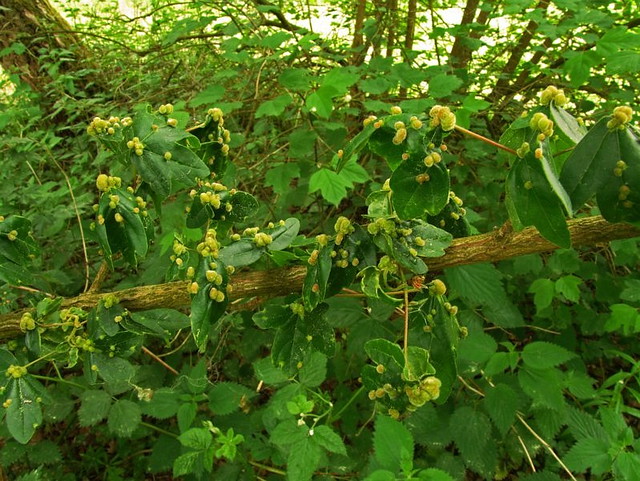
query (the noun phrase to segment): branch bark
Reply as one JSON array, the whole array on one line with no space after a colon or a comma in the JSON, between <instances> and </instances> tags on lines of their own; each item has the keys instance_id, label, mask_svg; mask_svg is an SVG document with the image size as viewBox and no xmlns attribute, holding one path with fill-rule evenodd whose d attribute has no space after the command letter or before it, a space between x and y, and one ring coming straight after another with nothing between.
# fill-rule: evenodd
<instances>
[{"instance_id":1,"label":"branch bark","mask_svg":"<svg viewBox=\"0 0 640 481\"><path fill-rule=\"evenodd\" d=\"M517 232L503 226L503 228L484 234L455 239L443 257L424 259L431 273L448 268L463 265L497 261L524 255L552 251L559 248L543 238L535 228L530 227ZM235 275L232 280L230 296L232 300L231 309L242 309L242 299L261 297L272 297L289 294L301 290L306 272L304 265L289 268L267 271L242 272ZM187 289L188 281L178 281L159 285L143 286L112 292L120 301L121 305L131 311L138 311L159 308L185 308L191 303ZM594 245L615 240L640 236L640 228L622 223L609 223L600 216L569 220L568 225L574 247ZM0 339L7 339L21 335L19 325L22 314L30 308L0 315ZM62 301L63 308L75 307L89 309L97 305L105 294L89 292L73 298L67 298Z\"/></svg>"}]
</instances>

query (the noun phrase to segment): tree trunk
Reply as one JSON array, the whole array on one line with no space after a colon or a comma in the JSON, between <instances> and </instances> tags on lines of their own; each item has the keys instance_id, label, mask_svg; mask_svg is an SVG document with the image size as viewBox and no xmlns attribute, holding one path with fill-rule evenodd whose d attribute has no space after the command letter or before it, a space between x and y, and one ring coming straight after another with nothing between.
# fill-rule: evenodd
<instances>
[{"instance_id":1,"label":"tree trunk","mask_svg":"<svg viewBox=\"0 0 640 481\"><path fill-rule=\"evenodd\" d=\"M40 60L43 51L50 52L56 49L64 49L73 52L75 62L65 62L61 67L63 72L78 70L83 67L80 61L89 57L86 51L68 23L47 0L3 0L0 10L0 49L10 48L14 44L24 46L16 49L10 54L0 57L0 64L6 72L17 72L21 81L29 85L34 91L42 92L51 79L45 70L41 68Z\"/></svg>"},{"instance_id":2,"label":"tree trunk","mask_svg":"<svg viewBox=\"0 0 640 481\"><path fill-rule=\"evenodd\" d=\"M364 21L366 13L366 0L357 0L353 39L351 47L353 52L352 57L352 65L359 65L363 62L366 52L364 46L364 37L363 33Z\"/></svg>"}]
</instances>

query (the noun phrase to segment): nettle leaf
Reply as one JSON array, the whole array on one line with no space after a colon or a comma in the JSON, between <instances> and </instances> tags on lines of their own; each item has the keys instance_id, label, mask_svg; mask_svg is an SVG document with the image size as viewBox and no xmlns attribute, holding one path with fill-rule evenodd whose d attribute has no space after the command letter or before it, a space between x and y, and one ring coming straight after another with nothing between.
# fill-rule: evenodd
<instances>
[{"instance_id":1,"label":"nettle leaf","mask_svg":"<svg viewBox=\"0 0 640 481\"><path fill-rule=\"evenodd\" d=\"M196 137L182 130L167 125L165 117L146 111L141 111L136 114L133 124L133 135L138 137L144 145L142 157L131 152L131 161L144 181L149 184L158 195L165 197L181 188L188 187L194 184L197 178L206 178L209 174L209 167L189 148L179 142L187 142L199 149L200 143ZM170 160L166 160L165 155L168 151L171 155Z\"/></svg>"},{"instance_id":2,"label":"nettle leaf","mask_svg":"<svg viewBox=\"0 0 640 481\"><path fill-rule=\"evenodd\" d=\"M291 481L304 481L311 480L314 472L320 463L321 449L313 436L307 436L299 443L297 443L295 449L290 450L287 460L287 479Z\"/></svg>"},{"instance_id":3,"label":"nettle leaf","mask_svg":"<svg viewBox=\"0 0 640 481\"><path fill-rule=\"evenodd\" d=\"M393 193L392 201L398 215L402 219L422 218L425 214L436 215L445 207L449 200L450 183L448 170L442 163L436 164L429 168L425 167L423 163L423 155L415 155L406 160L396 169L391 178L390 185ZM421 182L416 179L421 175L427 175L429 180Z\"/></svg>"},{"instance_id":4,"label":"nettle leaf","mask_svg":"<svg viewBox=\"0 0 640 481\"><path fill-rule=\"evenodd\" d=\"M562 411L565 406L564 397L562 391L563 386L561 372L554 368L538 369L528 366L526 366L518 371L518 380L522 389L535 403L546 407L555 411Z\"/></svg>"},{"instance_id":5,"label":"nettle leaf","mask_svg":"<svg viewBox=\"0 0 640 481\"><path fill-rule=\"evenodd\" d=\"M177 393L169 388L161 388L154 391L154 395L148 402L142 403L141 410L143 414L159 419L167 419L176 415L180 404Z\"/></svg>"},{"instance_id":6,"label":"nettle leaf","mask_svg":"<svg viewBox=\"0 0 640 481\"><path fill-rule=\"evenodd\" d=\"M523 325L524 321L521 313L508 297L502 284L502 274L491 264L475 264L466 266L459 266L445 270L446 278L450 288L460 295L465 302L471 305L480 305L488 308L485 313L491 322L503 327L515 327Z\"/></svg>"},{"instance_id":7,"label":"nettle leaf","mask_svg":"<svg viewBox=\"0 0 640 481\"><path fill-rule=\"evenodd\" d=\"M563 460L569 469L575 472L583 472L590 468L593 474L597 475L605 473L611 468L612 460L609 454L610 444L605 438L582 438L568 451Z\"/></svg>"},{"instance_id":8,"label":"nettle leaf","mask_svg":"<svg viewBox=\"0 0 640 481\"><path fill-rule=\"evenodd\" d=\"M289 94L283 94L271 100L266 101L261 103L257 110L255 114L256 119L267 116L278 116L283 114L286 108L286 107L290 105L293 99Z\"/></svg>"},{"instance_id":9,"label":"nettle leaf","mask_svg":"<svg viewBox=\"0 0 640 481\"><path fill-rule=\"evenodd\" d=\"M565 211L567 207L564 196L558 196L559 184L553 186L548 179L553 175L548 164L536 158L533 152L529 152L525 157L516 159L510 171L505 185L507 196L515 209L519 222L524 226L533 225L548 240L561 247L569 247L571 243L570 234L566 224Z\"/></svg>"},{"instance_id":10,"label":"nettle leaf","mask_svg":"<svg viewBox=\"0 0 640 481\"><path fill-rule=\"evenodd\" d=\"M414 447L414 441L412 436L408 429L400 422L389 417L379 414L376 418L373 437L374 453L376 459L380 467L396 473L400 472L402 465L403 459L409 455L413 459Z\"/></svg>"},{"instance_id":11,"label":"nettle leaf","mask_svg":"<svg viewBox=\"0 0 640 481\"><path fill-rule=\"evenodd\" d=\"M347 456L346 448L342 439L333 429L326 425L319 425L313 430L315 431L314 436L317 443L327 451Z\"/></svg>"},{"instance_id":12,"label":"nettle leaf","mask_svg":"<svg viewBox=\"0 0 640 481\"><path fill-rule=\"evenodd\" d=\"M141 411L139 406L137 403L124 399L119 399L110 408L107 421L110 431L120 437L130 437L141 422Z\"/></svg>"},{"instance_id":13,"label":"nettle leaf","mask_svg":"<svg viewBox=\"0 0 640 481\"><path fill-rule=\"evenodd\" d=\"M210 329L223 315L229 302L227 293L228 275L224 263L211 257L201 258L194 277L194 281L198 287L196 294L192 295L190 316L192 333L197 346L201 351L205 349Z\"/></svg>"},{"instance_id":14,"label":"nettle leaf","mask_svg":"<svg viewBox=\"0 0 640 481\"><path fill-rule=\"evenodd\" d=\"M492 429L490 419L483 413L475 410L467 405L457 408L451 417L450 426L454 440L466 464L469 468L487 478L492 478L497 462L497 443L493 441Z\"/></svg>"},{"instance_id":15,"label":"nettle leaf","mask_svg":"<svg viewBox=\"0 0 640 481\"><path fill-rule=\"evenodd\" d=\"M79 421L80 426L84 427L93 426L107 417L112 401L110 394L103 390L87 390L82 393L80 397L81 403L78 413Z\"/></svg>"},{"instance_id":16,"label":"nettle leaf","mask_svg":"<svg viewBox=\"0 0 640 481\"><path fill-rule=\"evenodd\" d=\"M237 383L229 382L222 382L214 385L208 394L210 408L213 413L219 415L225 415L230 414L238 410L243 402L247 402L256 395L255 391Z\"/></svg>"},{"instance_id":17,"label":"nettle leaf","mask_svg":"<svg viewBox=\"0 0 640 481\"><path fill-rule=\"evenodd\" d=\"M576 356L576 354L560 346L551 343L538 341L527 344L522 351L522 358L524 363L532 368L541 369L545 369L555 367L568 361Z\"/></svg>"},{"instance_id":18,"label":"nettle leaf","mask_svg":"<svg viewBox=\"0 0 640 481\"><path fill-rule=\"evenodd\" d=\"M136 267L139 260L146 256L149 242L147 235L147 221L142 214L143 210L138 204L133 194L124 189L119 188L110 190L102 194L98 205L96 228L97 237L105 259L113 270L113 254L120 252L130 265ZM114 209L110 205L112 196L118 196L117 204Z\"/></svg>"},{"instance_id":19,"label":"nettle leaf","mask_svg":"<svg viewBox=\"0 0 640 481\"><path fill-rule=\"evenodd\" d=\"M555 284L555 288L556 292L561 294L568 300L575 303L579 301L580 297L580 291L579 287L582 283L582 279L572 275L566 275L568 276L563 276L556 280Z\"/></svg>"},{"instance_id":20,"label":"nettle leaf","mask_svg":"<svg viewBox=\"0 0 640 481\"><path fill-rule=\"evenodd\" d=\"M36 429L42 422L41 398L45 389L38 381L27 374L17 379L11 378L5 388L5 402L11 402L5 411L6 417L6 427L15 440L22 444L28 443L34 434Z\"/></svg>"},{"instance_id":21,"label":"nettle leaf","mask_svg":"<svg viewBox=\"0 0 640 481\"><path fill-rule=\"evenodd\" d=\"M491 419L504 437L516 418L517 411L520 406L520 401L518 395L511 387L506 384L497 384L492 388L487 390L483 403Z\"/></svg>"}]
</instances>

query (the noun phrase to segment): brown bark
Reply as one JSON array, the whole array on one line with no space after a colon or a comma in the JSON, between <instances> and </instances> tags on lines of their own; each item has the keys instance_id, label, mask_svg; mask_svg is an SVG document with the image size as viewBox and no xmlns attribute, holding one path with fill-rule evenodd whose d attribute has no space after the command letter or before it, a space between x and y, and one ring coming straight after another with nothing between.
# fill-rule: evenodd
<instances>
[{"instance_id":1,"label":"brown bark","mask_svg":"<svg viewBox=\"0 0 640 481\"><path fill-rule=\"evenodd\" d=\"M353 51L352 62L353 65L360 65L365 57L364 46L364 39L363 30L366 11L366 0L358 0L357 2L355 19L353 39L351 47Z\"/></svg>"},{"instance_id":2,"label":"brown bark","mask_svg":"<svg viewBox=\"0 0 640 481\"><path fill-rule=\"evenodd\" d=\"M449 59L453 68L464 68L467 64L471 55L471 51L464 44L465 37L469 34L469 28L465 28L460 31L456 37L450 52ZM480 0L468 0L463 11L463 15L459 26L467 26L474 21Z\"/></svg>"},{"instance_id":3,"label":"brown bark","mask_svg":"<svg viewBox=\"0 0 640 481\"><path fill-rule=\"evenodd\" d=\"M0 50L19 42L27 48L21 54L13 53L0 58L0 63L5 71L12 72L17 71L22 81L27 84L35 91L43 91L50 78L40 67L41 50L50 51L57 49L73 50L76 60L88 56L70 25L47 0L3 0L0 10ZM62 72L83 68L75 62L67 62L62 65Z\"/></svg>"},{"instance_id":4,"label":"brown bark","mask_svg":"<svg viewBox=\"0 0 640 481\"><path fill-rule=\"evenodd\" d=\"M504 228L485 234L455 239L443 257L424 259L431 273L455 266L487 262L495 262L513 257L555 250L557 246L542 238L536 229L530 227L517 232ZM271 297L293 293L301 290L306 272L304 265L280 270L239 273L233 277L230 299L234 300L231 305L231 309L241 309L240 299L259 297ZM143 286L112 292L120 301L122 306L132 311L136 311L157 308L181 308L189 306L190 298L187 292L187 282L180 281L159 285ZM600 215L568 221L573 247L599 244L614 240L640 236L640 229L627 224L619 223L613 224L606 221ZM22 333L19 327L20 317L27 310L22 310L0 315L0 339L12 338ZM105 294L87 293L76 297L64 299L61 306L89 309L95 306Z\"/></svg>"},{"instance_id":5,"label":"brown bark","mask_svg":"<svg viewBox=\"0 0 640 481\"><path fill-rule=\"evenodd\" d=\"M397 0L387 0L386 17L387 36L386 55L387 58L392 58L396 40L397 11L398 5Z\"/></svg>"}]
</instances>

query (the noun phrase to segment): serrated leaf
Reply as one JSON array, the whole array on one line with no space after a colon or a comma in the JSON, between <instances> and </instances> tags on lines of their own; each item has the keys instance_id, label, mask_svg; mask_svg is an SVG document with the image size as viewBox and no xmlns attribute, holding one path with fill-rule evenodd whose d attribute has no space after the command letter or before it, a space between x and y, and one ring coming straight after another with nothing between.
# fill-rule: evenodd
<instances>
[{"instance_id":1,"label":"serrated leaf","mask_svg":"<svg viewBox=\"0 0 640 481\"><path fill-rule=\"evenodd\" d=\"M264 358L254 363L253 365L255 372L256 378L262 381L266 384L278 384L286 381L290 378L283 371L275 366L270 358Z\"/></svg>"},{"instance_id":2,"label":"serrated leaf","mask_svg":"<svg viewBox=\"0 0 640 481\"><path fill-rule=\"evenodd\" d=\"M245 386L231 382L221 382L215 384L208 393L209 403L209 407L214 414L221 415L227 415L239 409L243 400L247 401L255 395L255 392Z\"/></svg>"},{"instance_id":3,"label":"serrated leaf","mask_svg":"<svg viewBox=\"0 0 640 481\"><path fill-rule=\"evenodd\" d=\"M512 388L505 384L496 384L493 388L486 391L486 395L483 401L485 408L495 425L501 433L504 436L512 425L516 418L516 414L520 403L517 394Z\"/></svg>"},{"instance_id":4,"label":"serrated leaf","mask_svg":"<svg viewBox=\"0 0 640 481\"><path fill-rule=\"evenodd\" d=\"M314 436L317 443L325 449L331 452L343 455L347 454L345 445L341 437L327 425L320 425L315 428Z\"/></svg>"},{"instance_id":5,"label":"serrated leaf","mask_svg":"<svg viewBox=\"0 0 640 481\"><path fill-rule=\"evenodd\" d=\"M522 358L524 363L529 366L536 369L545 369L555 367L575 357L575 353L555 344L544 342L533 342L526 345L522 352Z\"/></svg>"},{"instance_id":6,"label":"serrated leaf","mask_svg":"<svg viewBox=\"0 0 640 481\"><path fill-rule=\"evenodd\" d=\"M287 461L287 479L291 481L306 481L311 479L320 461L321 450L313 437L307 435L300 443L296 444L296 448L290 451Z\"/></svg>"},{"instance_id":7,"label":"serrated leaf","mask_svg":"<svg viewBox=\"0 0 640 481\"><path fill-rule=\"evenodd\" d=\"M176 392L169 388L161 388L154 391L153 397L147 402L141 404L141 409L143 414L159 419L166 419L175 416L178 410L180 403Z\"/></svg>"},{"instance_id":8,"label":"serrated leaf","mask_svg":"<svg viewBox=\"0 0 640 481\"><path fill-rule=\"evenodd\" d=\"M196 463L201 455L200 452L195 451L193 452L188 452L179 456L179 457L174 460L173 467L173 475L175 479L180 476L187 475L193 473Z\"/></svg>"},{"instance_id":9,"label":"serrated leaf","mask_svg":"<svg viewBox=\"0 0 640 481\"><path fill-rule=\"evenodd\" d=\"M320 352L312 351L304 359L303 364L299 371L299 380L302 385L311 388L319 386L325 380L327 373L327 357Z\"/></svg>"},{"instance_id":10,"label":"serrated leaf","mask_svg":"<svg viewBox=\"0 0 640 481\"><path fill-rule=\"evenodd\" d=\"M141 411L139 405L131 401L124 399L119 399L110 408L107 421L110 431L120 437L130 437L141 422Z\"/></svg>"},{"instance_id":11,"label":"serrated leaf","mask_svg":"<svg viewBox=\"0 0 640 481\"><path fill-rule=\"evenodd\" d=\"M257 110L255 114L256 119L266 116L278 116L282 114L288 105L290 105L292 101L292 97L288 94L283 94L273 99L261 103Z\"/></svg>"},{"instance_id":12,"label":"serrated leaf","mask_svg":"<svg viewBox=\"0 0 640 481\"><path fill-rule=\"evenodd\" d=\"M213 440L211 431L206 428L191 428L181 434L178 439L183 446L198 450L204 450L212 444Z\"/></svg>"},{"instance_id":13,"label":"serrated leaf","mask_svg":"<svg viewBox=\"0 0 640 481\"><path fill-rule=\"evenodd\" d=\"M419 481L454 481L450 474L440 469L434 468L429 468L419 472L418 477Z\"/></svg>"},{"instance_id":14,"label":"serrated leaf","mask_svg":"<svg viewBox=\"0 0 640 481\"><path fill-rule=\"evenodd\" d=\"M273 187L273 191L277 194L283 195L289 190L291 181L293 179L300 176L300 169L298 164L293 162L281 163L270 168L265 175L265 185Z\"/></svg>"},{"instance_id":15,"label":"serrated leaf","mask_svg":"<svg viewBox=\"0 0 640 481\"><path fill-rule=\"evenodd\" d=\"M551 280L544 278L540 278L535 280L529 288L528 292L534 293L534 303L538 312L550 306L555 294L555 284Z\"/></svg>"},{"instance_id":16,"label":"serrated leaf","mask_svg":"<svg viewBox=\"0 0 640 481\"><path fill-rule=\"evenodd\" d=\"M81 403L78 413L79 422L80 426L84 427L93 426L107 417L112 400L110 395L106 391L100 390L87 390L82 393L80 397Z\"/></svg>"},{"instance_id":17,"label":"serrated leaf","mask_svg":"<svg viewBox=\"0 0 640 481\"><path fill-rule=\"evenodd\" d=\"M603 427L592 415L573 407L568 409L567 423L570 433L578 440L588 438L592 438L605 440L609 440L611 438Z\"/></svg>"},{"instance_id":18,"label":"serrated leaf","mask_svg":"<svg viewBox=\"0 0 640 481\"><path fill-rule=\"evenodd\" d=\"M576 443L565 455L563 460L569 469L575 472L583 472L591 468L594 474L599 474L609 470L611 466L612 460L608 453L609 445L607 441L603 439L589 438L583 438Z\"/></svg>"},{"instance_id":19,"label":"serrated leaf","mask_svg":"<svg viewBox=\"0 0 640 481\"><path fill-rule=\"evenodd\" d=\"M556 292L560 293L568 300L575 303L579 301L580 297L580 291L579 287L582 283L582 279L572 275L563 276L556 280L555 284L555 288Z\"/></svg>"},{"instance_id":20,"label":"serrated leaf","mask_svg":"<svg viewBox=\"0 0 640 481\"><path fill-rule=\"evenodd\" d=\"M537 369L530 367L524 367L518 371L518 381L523 391L536 403L546 407L552 410L560 411L565 408L565 403L562 391L562 383L560 374L557 370L552 368L546 369Z\"/></svg>"},{"instance_id":21,"label":"serrated leaf","mask_svg":"<svg viewBox=\"0 0 640 481\"><path fill-rule=\"evenodd\" d=\"M322 197L330 203L334 205L339 205L340 201L346 197L347 188L351 188L351 183L343 176L327 168L322 168L312 174L309 180L309 192L311 193L320 190Z\"/></svg>"},{"instance_id":22,"label":"serrated leaf","mask_svg":"<svg viewBox=\"0 0 640 481\"><path fill-rule=\"evenodd\" d=\"M373 437L374 453L376 459L381 467L395 473L400 471L403 458L403 451L413 457L414 447L414 443L412 435L403 424L387 416L379 414L376 418Z\"/></svg>"},{"instance_id":23,"label":"serrated leaf","mask_svg":"<svg viewBox=\"0 0 640 481\"><path fill-rule=\"evenodd\" d=\"M467 466L476 472L487 478L492 477L496 467L497 459L497 455L496 444L493 440L491 425L489 418L484 414L475 410L468 406L462 406L455 411L451 417L450 426L454 440Z\"/></svg>"},{"instance_id":24,"label":"serrated leaf","mask_svg":"<svg viewBox=\"0 0 640 481\"><path fill-rule=\"evenodd\" d=\"M29 462L35 465L45 465L59 463L62 459L61 450L55 442L48 440L42 440L37 443L29 446L28 453Z\"/></svg>"}]
</instances>

